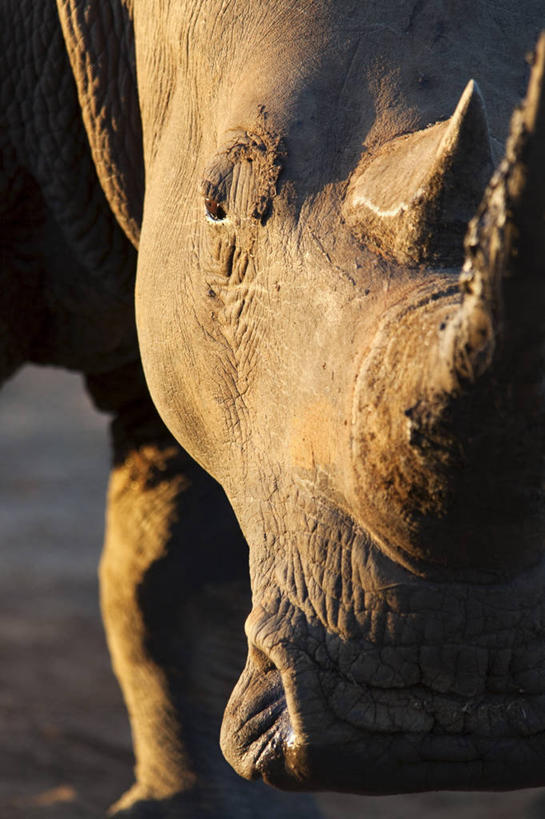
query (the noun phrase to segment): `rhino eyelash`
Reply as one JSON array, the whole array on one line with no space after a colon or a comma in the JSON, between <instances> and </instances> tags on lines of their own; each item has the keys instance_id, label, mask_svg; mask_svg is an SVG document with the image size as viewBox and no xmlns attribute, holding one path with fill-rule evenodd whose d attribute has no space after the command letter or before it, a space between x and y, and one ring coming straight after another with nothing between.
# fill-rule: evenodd
<instances>
[{"instance_id":1,"label":"rhino eyelash","mask_svg":"<svg viewBox=\"0 0 545 819\"><path fill-rule=\"evenodd\" d=\"M205 198L204 202L207 219L215 223L225 221L227 218L227 213L222 204L217 200L210 198Z\"/></svg>"}]
</instances>

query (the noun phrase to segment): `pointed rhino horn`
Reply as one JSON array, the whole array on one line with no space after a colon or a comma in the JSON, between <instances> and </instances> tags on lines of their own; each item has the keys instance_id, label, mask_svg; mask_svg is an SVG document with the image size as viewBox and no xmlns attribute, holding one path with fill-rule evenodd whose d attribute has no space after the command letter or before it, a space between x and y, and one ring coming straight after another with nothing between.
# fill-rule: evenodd
<instances>
[{"instance_id":1,"label":"pointed rhino horn","mask_svg":"<svg viewBox=\"0 0 545 819\"><path fill-rule=\"evenodd\" d=\"M349 194L350 221L356 221L366 243L374 249L403 263L439 262L452 264L463 259L463 239L469 221L480 201L493 169L487 121L483 100L477 84L470 80L451 118L420 131L397 138L382 146L375 154L366 157L363 166L358 170Z\"/></svg>"},{"instance_id":2,"label":"pointed rhino horn","mask_svg":"<svg viewBox=\"0 0 545 819\"><path fill-rule=\"evenodd\" d=\"M523 372L524 384L520 387L528 393L532 380L539 393L545 361L545 218L545 34L543 32L536 48L527 96L513 116L505 156L490 183L475 217L471 220L466 239L466 260L461 278L463 303L452 327L451 347L454 358L454 369L463 378L474 380L493 363L498 370L504 370L514 381Z\"/></svg>"}]
</instances>

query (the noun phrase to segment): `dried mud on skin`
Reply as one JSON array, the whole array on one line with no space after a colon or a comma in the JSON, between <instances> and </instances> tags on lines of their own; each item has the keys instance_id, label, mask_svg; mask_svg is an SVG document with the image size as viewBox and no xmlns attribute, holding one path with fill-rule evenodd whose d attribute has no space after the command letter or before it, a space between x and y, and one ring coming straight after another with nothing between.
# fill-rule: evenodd
<instances>
[{"instance_id":1,"label":"dried mud on skin","mask_svg":"<svg viewBox=\"0 0 545 819\"><path fill-rule=\"evenodd\" d=\"M99 617L96 569L101 543L108 458L105 419L94 412L84 394L79 377L58 371L28 368L6 386L0 395L0 670L0 818L5 819L103 819L107 807L131 783L132 756L129 731L118 688L111 672ZM378 798L348 797L329 794L318 797L326 819L545 819L545 789L499 794L436 793Z\"/></svg>"}]
</instances>

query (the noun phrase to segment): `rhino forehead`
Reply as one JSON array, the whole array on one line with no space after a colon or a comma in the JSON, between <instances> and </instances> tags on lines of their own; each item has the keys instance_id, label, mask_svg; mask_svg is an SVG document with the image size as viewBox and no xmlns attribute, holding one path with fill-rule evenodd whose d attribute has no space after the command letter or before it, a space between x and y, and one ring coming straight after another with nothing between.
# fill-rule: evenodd
<instances>
[{"instance_id":1,"label":"rhino forehead","mask_svg":"<svg viewBox=\"0 0 545 819\"><path fill-rule=\"evenodd\" d=\"M278 128L288 135L299 163L317 164L316 139L336 152L341 148L350 164L364 142L371 146L450 115L469 77L477 78L487 102L492 136L499 144L506 138L508 119L504 103L506 94L522 95L526 79L524 53L531 45L534 32L530 22L541 10L539 0L531 0L530 5L458 2L454 4L377 2L361 3L316 1L302 5L284 0L260 5L243 0L227 5L213 1L169 4L162 15L154 12L149 3L139 4L136 13L136 41L147 166L155 159L159 141L167 137L165 124L172 121L177 149L183 156L185 173L193 166L194 148L186 153L190 144L211 156L230 129L253 126L259 105L264 105ZM325 160L322 143L319 157L322 175ZM302 178L308 176L308 168L300 170Z\"/></svg>"}]
</instances>

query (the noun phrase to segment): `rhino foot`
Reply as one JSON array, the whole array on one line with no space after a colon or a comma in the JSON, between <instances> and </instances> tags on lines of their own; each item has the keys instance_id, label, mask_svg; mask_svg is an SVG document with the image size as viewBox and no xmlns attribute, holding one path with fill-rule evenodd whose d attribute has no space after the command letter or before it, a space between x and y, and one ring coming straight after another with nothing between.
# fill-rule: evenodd
<instances>
[{"instance_id":1,"label":"rhino foot","mask_svg":"<svg viewBox=\"0 0 545 819\"><path fill-rule=\"evenodd\" d=\"M238 789L232 788L228 794L220 795L212 788L197 788L165 798L154 798L139 784L134 785L109 809L108 816L114 819L233 819L293 819L319 819L323 816L312 796L305 794L288 794L274 791L260 783L241 783Z\"/></svg>"},{"instance_id":2,"label":"rhino foot","mask_svg":"<svg viewBox=\"0 0 545 819\"><path fill-rule=\"evenodd\" d=\"M183 805L180 797L176 796L164 799L157 799L151 798L142 792L141 786L135 785L130 789L108 810L108 816L117 819L183 819L187 817L200 815L212 818L213 814L206 813L203 809L201 814L195 812L194 800L190 799L190 804Z\"/></svg>"},{"instance_id":3,"label":"rhino foot","mask_svg":"<svg viewBox=\"0 0 545 819\"><path fill-rule=\"evenodd\" d=\"M205 819L219 819L225 815L222 809L206 803L205 795L192 792L181 793L165 798L155 798L147 792L140 784L135 784L108 810L108 816L117 819L194 819L201 817Z\"/></svg>"}]
</instances>

